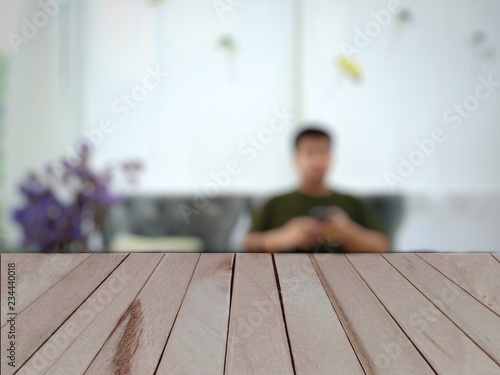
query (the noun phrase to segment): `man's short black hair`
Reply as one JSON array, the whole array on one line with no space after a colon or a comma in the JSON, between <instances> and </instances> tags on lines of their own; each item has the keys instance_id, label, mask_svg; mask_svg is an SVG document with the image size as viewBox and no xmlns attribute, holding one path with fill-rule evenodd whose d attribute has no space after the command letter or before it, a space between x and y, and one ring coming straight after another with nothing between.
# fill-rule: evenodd
<instances>
[{"instance_id":1,"label":"man's short black hair","mask_svg":"<svg viewBox=\"0 0 500 375\"><path fill-rule=\"evenodd\" d=\"M327 139L330 143L331 144L333 144L333 137L325 130L319 127L313 126L308 126L303 129L296 135L294 145L295 146L295 150L297 150L300 142L304 137L310 136L319 137L323 137Z\"/></svg>"}]
</instances>

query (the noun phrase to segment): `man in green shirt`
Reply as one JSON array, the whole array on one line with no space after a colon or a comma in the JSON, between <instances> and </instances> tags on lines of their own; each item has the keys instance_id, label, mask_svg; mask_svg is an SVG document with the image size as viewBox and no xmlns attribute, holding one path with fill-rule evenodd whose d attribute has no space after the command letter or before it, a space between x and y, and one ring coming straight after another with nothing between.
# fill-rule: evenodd
<instances>
[{"instance_id":1,"label":"man in green shirt","mask_svg":"<svg viewBox=\"0 0 500 375\"><path fill-rule=\"evenodd\" d=\"M295 165L299 174L300 180L298 190L270 199L256 215L251 229L245 239L246 251L257 252L325 251L330 252L387 252L389 247L388 239L380 222L373 211L358 199L331 189L325 183L325 177L332 163L331 148L333 141L328 133L318 128L306 128L297 135L295 141Z\"/></svg>"}]
</instances>

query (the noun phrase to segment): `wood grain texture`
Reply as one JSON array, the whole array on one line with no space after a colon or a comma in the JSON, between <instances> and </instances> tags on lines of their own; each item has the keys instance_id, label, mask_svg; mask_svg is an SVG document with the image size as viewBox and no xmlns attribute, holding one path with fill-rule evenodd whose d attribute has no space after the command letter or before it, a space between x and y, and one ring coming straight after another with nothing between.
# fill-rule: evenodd
<instances>
[{"instance_id":1,"label":"wood grain texture","mask_svg":"<svg viewBox=\"0 0 500 375\"><path fill-rule=\"evenodd\" d=\"M18 314L39 297L80 264L91 256L91 254L1 254L2 283L1 284L1 328L5 325L7 320L6 313L6 297L7 279L6 264L13 262L16 264L16 311Z\"/></svg>"},{"instance_id":2,"label":"wood grain texture","mask_svg":"<svg viewBox=\"0 0 500 375\"><path fill-rule=\"evenodd\" d=\"M21 309L14 320L16 368L7 365L7 334L12 325L9 321L1 330L1 373L20 375L114 375L193 374L197 375L340 374L454 374L500 374L500 318L497 314L500 259L493 254L370 254L347 255L335 254L201 254L124 253L120 254L44 254L2 255L1 296L4 302L8 292L6 260L16 259L16 304Z\"/></svg>"},{"instance_id":3,"label":"wood grain texture","mask_svg":"<svg viewBox=\"0 0 500 375\"><path fill-rule=\"evenodd\" d=\"M369 288L344 255L322 254L311 256L333 305L334 305L340 319L362 364L366 374L394 375L399 374L434 374L434 372Z\"/></svg>"},{"instance_id":4,"label":"wood grain texture","mask_svg":"<svg viewBox=\"0 0 500 375\"><path fill-rule=\"evenodd\" d=\"M500 374L500 369L496 363L469 338L411 284L388 262L380 255L364 255L348 255L347 257L400 326L438 374L462 375L475 374Z\"/></svg>"},{"instance_id":5,"label":"wood grain texture","mask_svg":"<svg viewBox=\"0 0 500 375\"><path fill-rule=\"evenodd\" d=\"M500 316L500 264L489 254L419 254L418 256L431 265L444 275Z\"/></svg>"},{"instance_id":6,"label":"wood grain texture","mask_svg":"<svg viewBox=\"0 0 500 375\"><path fill-rule=\"evenodd\" d=\"M348 374L364 374L360 364L352 347L315 270L307 254L279 254L274 255L276 266L278 272L286 324L289 336L295 368L295 373L302 375L315 374L319 375Z\"/></svg>"},{"instance_id":7,"label":"wood grain texture","mask_svg":"<svg viewBox=\"0 0 500 375\"><path fill-rule=\"evenodd\" d=\"M215 375L224 373L224 362L229 314L233 254L202 254L199 260L180 309L157 371L157 374L185 374L200 375L211 374Z\"/></svg>"},{"instance_id":8,"label":"wood grain texture","mask_svg":"<svg viewBox=\"0 0 500 375\"><path fill-rule=\"evenodd\" d=\"M32 371L42 374L68 374L72 373L83 374L90 364L126 310L130 305L161 258L161 254L151 254L141 257L131 253L118 267L85 301L36 353L26 363L20 371L20 375L28 374Z\"/></svg>"},{"instance_id":9,"label":"wood grain texture","mask_svg":"<svg viewBox=\"0 0 500 375\"><path fill-rule=\"evenodd\" d=\"M95 359L86 374L100 375L105 374L130 374L153 375L156 369L189 283L200 255L196 254L166 254L135 300L141 308L141 331L134 350L129 352L123 350L123 339L127 332L126 326L122 325L120 329L115 330ZM122 354L127 354L126 358L119 358Z\"/></svg>"},{"instance_id":10,"label":"wood grain texture","mask_svg":"<svg viewBox=\"0 0 500 375\"><path fill-rule=\"evenodd\" d=\"M272 257L270 254L238 254L236 258L230 321L226 365L226 374L230 375L251 374L267 374L286 375L294 373L290 353L276 279L274 272Z\"/></svg>"},{"instance_id":11,"label":"wood grain texture","mask_svg":"<svg viewBox=\"0 0 500 375\"><path fill-rule=\"evenodd\" d=\"M500 317L479 302L475 299L420 258L414 254L392 254L392 256L383 256L396 268L423 294L442 312L462 330L471 339L500 365Z\"/></svg>"},{"instance_id":12,"label":"wood grain texture","mask_svg":"<svg viewBox=\"0 0 500 375\"><path fill-rule=\"evenodd\" d=\"M127 256L123 254L107 255L94 254L82 263L50 289L40 298L35 301L22 311L17 317L17 360L18 366L22 365L90 295ZM6 356L2 356L2 374L12 374L14 369L5 365ZM7 340L2 340L2 354L6 349ZM9 326L4 326L1 333L2 337L6 337L6 330Z\"/></svg>"}]
</instances>

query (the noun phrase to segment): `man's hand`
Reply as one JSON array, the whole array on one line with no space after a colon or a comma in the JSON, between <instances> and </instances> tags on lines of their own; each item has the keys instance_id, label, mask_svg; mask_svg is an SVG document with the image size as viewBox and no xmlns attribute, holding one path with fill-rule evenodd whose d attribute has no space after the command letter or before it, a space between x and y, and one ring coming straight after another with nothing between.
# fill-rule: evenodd
<instances>
[{"instance_id":1,"label":"man's hand","mask_svg":"<svg viewBox=\"0 0 500 375\"><path fill-rule=\"evenodd\" d=\"M337 207L332 208L332 213L329 218L321 223L321 233L324 240L331 246L337 246L341 245L347 252L387 252L389 249L389 243L387 238L383 233L368 229L363 227L351 219L346 212Z\"/></svg>"},{"instance_id":2,"label":"man's hand","mask_svg":"<svg viewBox=\"0 0 500 375\"><path fill-rule=\"evenodd\" d=\"M283 227L269 233L264 240L264 246L266 251L277 252L283 252L300 249L301 250L312 250L318 243L318 239L321 234L321 228L320 224L316 219L309 217L298 217L289 221Z\"/></svg>"},{"instance_id":3,"label":"man's hand","mask_svg":"<svg viewBox=\"0 0 500 375\"><path fill-rule=\"evenodd\" d=\"M347 213L338 207L334 207L330 216L326 220L321 222L321 234L323 238L328 244L333 245L341 245L345 243L349 238L355 228L357 224L351 220Z\"/></svg>"},{"instance_id":4,"label":"man's hand","mask_svg":"<svg viewBox=\"0 0 500 375\"><path fill-rule=\"evenodd\" d=\"M383 233L365 228L355 222L341 209L335 207L330 217L326 220L320 221L310 217L298 217L287 222L283 227L265 232L250 232L245 239L245 247L247 251L284 252L299 250L312 251L322 240L331 246L340 246L348 252L387 252L389 246L388 239Z\"/></svg>"}]
</instances>

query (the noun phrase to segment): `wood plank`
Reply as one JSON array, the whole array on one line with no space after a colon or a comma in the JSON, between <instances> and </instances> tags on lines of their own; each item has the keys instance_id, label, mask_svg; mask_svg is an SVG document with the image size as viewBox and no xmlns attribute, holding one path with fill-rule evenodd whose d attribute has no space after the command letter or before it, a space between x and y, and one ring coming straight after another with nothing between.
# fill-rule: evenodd
<instances>
[{"instance_id":1,"label":"wood plank","mask_svg":"<svg viewBox=\"0 0 500 375\"><path fill-rule=\"evenodd\" d=\"M34 301L85 260L91 256L91 254L1 254L1 268L2 272L1 293L1 316L0 326L3 327L7 321L6 311L7 313L7 278L6 265L11 262L16 264L16 311L18 314Z\"/></svg>"},{"instance_id":2,"label":"wood plank","mask_svg":"<svg viewBox=\"0 0 500 375\"><path fill-rule=\"evenodd\" d=\"M418 254L418 256L428 263L497 314L500 315L500 268L498 262L488 254Z\"/></svg>"},{"instance_id":3,"label":"wood plank","mask_svg":"<svg viewBox=\"0 0 500 375\"><path fill-rule=\"evenodd\" d=\"M317 375L348 374L364 374L362 368L316 272L307 254L280 254L274 256L278 274L286 324L293 356L296 374L303 375L313 374Z\"/></svg>"},{"instance_id":4,"label":"wood plank","mask_svg":"<svg viewBox=\"0 0 500 375\"><path fill-rule=\"evenodd\" d=\"M86 374L100 375L105 374L130 374L153 375L156 369L188 286L199 258L200 254L166 254L136 299L142 308L142 320L141 331L137 339L136 349L132 351L125 345L123 324L121 329L115 330L95 359Z\"/></svg>"},{"instance_id":5,"label":"wood plank","mask_svg":"<svg viewBox=\"0 0 500 375\"><path fill-rule=\"evenodd\" d=\"M33 356L28 360L18 373L19 375L38 374L67 374L71 373L82 374L88 367L120 320L130 320L130 316L123 316L161 258L162 254L130 254L119 266L85 301Z\"/></svg>"},{"instance_id":6,"label":"wood plank","mask_svg":"<svg viewBox=\"0 0 500 375\"><path fill-rule=\"evenodd\" d=\"M423 294L442 312L451 320L491 357L500 365L500 317L483 305L420 258L414 254L392 254L384 257L396 268Z\"/></svg>"},{"instance_id":7,"label":"wood plank","mask_svg":"<svg viewBox=\"0 0 500 375\"><path fill-rule=\"evenodd\" d=\"M80 335L63 350L62 354L48 370L45 374L56 375L61 375L73 373L82 374L86 371L105 343L107 338L117 331L122 339L121 354L125 353L131 354L141 335L143 312L141 303L136 297L162 258L163 254L130 254L125 261L103 284L101 291L96 291L76 313L70 319L70 325L72 321L79 326ZM96 302L99 302L99 295L105 293L118 285L114 280L122 281L109 303L102 301L96 308ZM89 318L82 325L81 318L88 315L90 310L96 315L91 322ZM102 370L101 374L115 374L115 370L107 371Z\"/></svg>"},{"instance_id":8,"label":"wood plank","mask_svg":"<svg viewBox=\"0 0 500 375\"><path fill-rule=\"evenodd\" d=\"M44 294L43 298L39 298L17 315L16 319L17 335L16 346L17 368L23 364L57 329L125 258L125 254L108 255L94 254L77 267ZM7 360L6 356L2 356L2 374L11 374L17 369L6 365ZM9 325L6 325L1 331L2 338L6 336ZM6 351L7 340L2 340L2 354Z\"/></svg>"},{"instance_id":9,"label":"wood plank","mask_svg":"<svg viewBox=\"0 0 500 375\"><path fill-rule=\"evenodd\" d=\"M158 368L157 374L173 374L212 375L223 374L228 322L229 316L231 280L233 259L233 254L202 254L199 260L185 296Z\"/></svg>"},{"instance_id":10,"label":"wood plank","mask_svg":"<svg viewBox=\"0 0 500 375\"><path fill-rule=\"evenodd\" d=\"M292 363L279 295L271 254L238 254L236 258L231 309L226 366L226 374L230 375L237 374L294 374Z\"/></svg>"},{"instance_id":11,"label":"wood plank","mask_svg":"<svg viewBox=\"0 0 500 375\"><path fill-rule=\"evenodd\" d=\"M344 255L317 254L311 257L325 288L336 311L367 374L379 374L383 375L400 374L434 374L434 372L393 319L346 258Z\"/></svg>"},{"instance_id":12,"label":"wood plank","mask_svg":"<svg viewBox=\"0 0 500 375\"><path fill-rule=\"evenodd\" d=\"M500 370L496 363L469 338L411 284L388 262L380 255L373 255L364 254L347 256L362 277L400 326L438 374L462 375L475 374L500 374Z\"/></svg>"}]
</instances>

